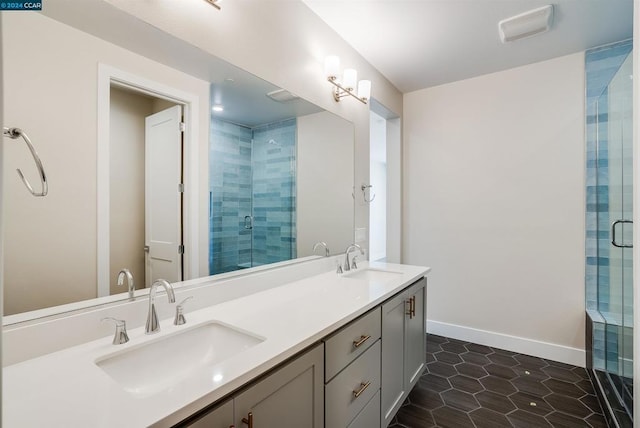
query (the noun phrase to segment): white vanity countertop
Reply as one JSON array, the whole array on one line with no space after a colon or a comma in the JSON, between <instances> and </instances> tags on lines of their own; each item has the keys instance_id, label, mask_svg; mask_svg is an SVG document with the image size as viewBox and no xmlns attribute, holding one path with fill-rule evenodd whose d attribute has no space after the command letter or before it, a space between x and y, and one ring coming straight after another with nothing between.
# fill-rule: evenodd
<instances>
[{"instance_id":1,"label":"white vanity countertop","mask_svg":"<svg viewBox=\"0 0 640 428\"><path fill-rule=\"evenodd\" d=\"M225 396L384 301L429 272L431 268L383 263L363 263L359 271L367 267L402 273L392 280L380 281L354 279L328 272L192 312L185 308L186 325L174 326L171 319L161 319L162 332L145 336L143 327L129 330L129 343L113 346L110 336L3 368L3 427L145 427L156 423L160 426L169 426ZM264 341L218 364L196 368L185 379L150 396L135 396L126 391L94 363L106 356L154 341L210 321L217 321L262 337ZM165 295L156 297L157 304L167 305ZM163 367L170 372L175 367ZM61 335L70 333L60 330Z\"/></svg>"}]
</instances>

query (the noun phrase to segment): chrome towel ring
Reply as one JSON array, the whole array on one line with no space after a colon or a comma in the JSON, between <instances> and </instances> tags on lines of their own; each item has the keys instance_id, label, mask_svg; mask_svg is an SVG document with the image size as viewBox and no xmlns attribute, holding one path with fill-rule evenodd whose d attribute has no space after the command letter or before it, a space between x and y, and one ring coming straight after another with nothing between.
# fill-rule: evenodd
<instances>
[{"instance_id":1,"label":"chrome towel ring","mask_svg":"<svg viewBox=\"0 0 640 428\"><path fill-rule=\"evenodd\" d=\"M369 184L362 183L360 187L361 193L362 191L362 196L365 203L370 203L375 199L376 195L372 193L372 191L373 185ZM352 196L355 200L355 192L352 192ZM369 194L369 197L367 197L367 190ZM355 190L355 185L354 188Z\"/></svg>"},{"instance_id":2,"label":"chrome towel ring","mask_svg":"<svg viewBox=\"0 0 640 428\"><path fill-rule=\"evenodd\" d=\"M41 192L36 192L19 168L16 171L31 194L36 197L43 197L47 195L48 191L48 186L45 172L41 160L27 135L19 128L11 128L3 127L3 135L8 138L15 139L22 137L30 151L37 167L41 182L42 188Z\"/></svg>"}]
</instances>

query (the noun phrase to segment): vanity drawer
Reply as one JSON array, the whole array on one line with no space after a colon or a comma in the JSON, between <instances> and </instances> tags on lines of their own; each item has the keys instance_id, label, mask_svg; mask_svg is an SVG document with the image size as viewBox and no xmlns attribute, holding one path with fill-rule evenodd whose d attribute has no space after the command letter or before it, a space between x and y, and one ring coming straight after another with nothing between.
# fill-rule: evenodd
<instances>
[{"instance_id":1,"label":"vanity drawer","mask_svg":"<svg viewBox=\"0 0 640 428\"><path fill-rule=\"evenodd\" d=\"M380 392L379 390L364 408L346 428L365 428L380 427L381 409L380 396Z\"/></svg>"},{"instance_id":2,"label":"vanity drawer","mask_svg":"<svg viewBox=\"0 0 640 428\"><path fill-rule=\"evenodd\" d=\"M363 353L374 343L381 337L381 309L378 308L371 311L360 318L354 321L327 339L325 341L325 381L327 382L336 375L353 360Z\"/></svg>"},{"instance_id":3,"label":"vanity drawer","mask_svg":"<svg viewBox=\"0 0 640 428\"><path fill-rule=\"evenodd\" d=\"M344 428L354 419L378 392L380 387L380 361L381 345L378 339L374 344L357 359L325 386L325 423L327 427Z\"/></svg>"}]
</instances>

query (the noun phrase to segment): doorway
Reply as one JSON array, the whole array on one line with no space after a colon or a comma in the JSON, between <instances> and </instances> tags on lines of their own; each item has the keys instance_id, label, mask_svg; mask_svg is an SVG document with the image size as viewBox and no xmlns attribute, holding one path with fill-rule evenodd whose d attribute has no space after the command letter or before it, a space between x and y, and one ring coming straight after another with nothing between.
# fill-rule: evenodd
<instances>
[{"instance_id":1,"label":"doorway","mask_svg":"<svg viewBox=\"0 0 640 428\"><path fill-rule=\"evenodd\" d=\"M179 191L183 173L183 144L180 126L182 119L182 105L139 92L134 89L113 84L110 89L110 139L109 208L110 212L109 243L109 294L122 293L122 289L115 284L119 270L126 268L132 273L138 288L149 287L154 280L163 278L171 282L181 281L183 277L182 243L182 195Z\"/></svg>"},{"instance_id":2,"label":"doorway","mask_svg":"<svg viewBox=\"0 0 640 428\"><path fill-rule=\"evenodd\" d=\"M401 140L400 117L375 100L372 100L370 114L370 187L366 196L370 206L369 215L369 248L371 261L385 261L400 264L401 258Z\"/></svg>"},{"instance_id":3,"label":"doorway","mask_svg":"<svg viewBox=\"0 0 640 428\"><path fill-rule=\"evenodd\" d=\"M199 207L203 206L199 193L199 135L200 125L198 117L200 96L103 64L98 64L98 91L97 95L98 109L97 182L97 297L108 296L112 293L125 293L124 287L114 290L111 285L117 281L112 272L111 230L112 224L111 217L114 210L128 210L127 205L112 203L111 179L112 171L116 174L123 173L122 169L112 168L111 164L119 161L123 157L117 157L111 153L112 130L111 105L111 93L112 87L150 98L155 106L151 111L162 110L179 105L182 111L182 119L178 129L182 144L178 154L174 154L173 158L182 158L179 164L181 178L172 186L180 200L180 223L178 227L182 243L177 246L172 246L182 259L180 275L174 278L170 277L164 278L170 281L177 281L190 279L200 275L200 250ZM149 275L145 274L135 278L136 288L143 288L145 281L141 278ZM144 241L142 247L137 246L138 261L141 250L144 258ZM163 271L160 277L166 276ZM118 270L126 266L120 265Z\"/></svg>"}]
</instances>

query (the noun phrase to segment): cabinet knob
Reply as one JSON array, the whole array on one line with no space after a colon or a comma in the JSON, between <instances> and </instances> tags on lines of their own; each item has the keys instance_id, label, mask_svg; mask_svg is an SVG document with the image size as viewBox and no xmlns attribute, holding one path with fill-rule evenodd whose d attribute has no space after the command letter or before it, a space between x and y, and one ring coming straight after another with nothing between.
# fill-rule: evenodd
<instances>
[{"instance_id":1,"label":"cabinet knob","mask_svg":"<svg viewBox=\"0 0 640 428\"><path fill-rule=\"evenodd\" d=\"M362 335L359 340L357 340L353 341L353 344L354 348L358 348L359 347L368 340L371 336L369 335Z\"/></svg>"},{"instance_id":2,"label":"cabinet knob","mask_svg":"<svg viewBox=\"0 0 640 428\"><path fill-rule=\"evenodd\" d=\"M252 412L249 412L247 416L247 418L242 418L242 423L248 425L248 428L253 428L253 416Z\"/></svg>"}]
</instances>

